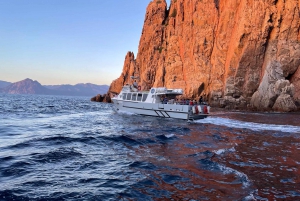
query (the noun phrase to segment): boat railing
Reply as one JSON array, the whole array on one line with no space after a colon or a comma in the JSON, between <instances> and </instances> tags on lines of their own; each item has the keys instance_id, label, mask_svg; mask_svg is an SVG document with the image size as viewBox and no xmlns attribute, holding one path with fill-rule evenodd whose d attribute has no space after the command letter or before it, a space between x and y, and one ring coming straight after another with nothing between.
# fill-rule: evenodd
<instances>
[{"instance_id":1,"label":"boat railing","mask_svg":"<svg viewBox=\"0 0 300 201\"><path fill-rule=\"evenodd\" d=\"M192 105L190 106L197 105L209 105L205 102L201 102L191 101L183 101L171 99L172 100L169 100L165 101L167 100L162 100L161 103L164 104L168 104L183 105Z\"/></svg>"}]
</instances>

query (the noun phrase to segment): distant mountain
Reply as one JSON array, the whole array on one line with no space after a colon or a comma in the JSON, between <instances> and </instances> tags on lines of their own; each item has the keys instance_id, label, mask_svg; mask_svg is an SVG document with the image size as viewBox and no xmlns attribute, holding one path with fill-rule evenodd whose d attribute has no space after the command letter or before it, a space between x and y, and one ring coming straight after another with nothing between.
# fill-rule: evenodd
<instances>
[{"instance_id":1,"label":"distant mountain","mask_svg":"<svg viewBox=\"0 0 300 201\"><path fill-rule=\"evenodd\" d=\"M108 92L109 86L107 85L97 85L89 83L85 84L67 85L44 85L46 86L41 85L38 81L34 81L28 78L26 79L18 82L12 83L5 87L4 88L0 88L0 92L4 93L15 94L36 94L57 95L78 96L94 96L98 94L104 94Z\"/></svg>"},{"instance_id":2,"label":"distant mountain","mask_svg":"<svg viewBox=\"0 0 300 201\"><path fill-rule=\"evenodd\" d=\"M0 88L3 88L9 86L7 85L13 84L11 82L1 81L0 79Z\"/></svg>"},{"instance_id":3,"label":"distant mountain","mask_svg":"<svg viewBox=\"0 0 300 201\"><path fill-rule=\"evenodd\" d=\"M17 82L11 84L7 86L2 89L2 92L12 94L49 94L49 95L54 93L55 95L55 91L54 91L42 86L39 82L31 80L32 79L27 78L27 79Z\"/></svg>"},{"instance_id":4,"label":"distant mountain","mask_svg":"<svg viewBox=\"0 0 300 201\"><path fill-rule=\"evenodd\" d=\"M46 88L64 93L64 95L68 95L87 96L93 96L99 94L104 94L108 92L109 86L107 85L97 85L89 83L84 84L82 83L74 85L45 85Z\"/></svg>"}]
</instances>

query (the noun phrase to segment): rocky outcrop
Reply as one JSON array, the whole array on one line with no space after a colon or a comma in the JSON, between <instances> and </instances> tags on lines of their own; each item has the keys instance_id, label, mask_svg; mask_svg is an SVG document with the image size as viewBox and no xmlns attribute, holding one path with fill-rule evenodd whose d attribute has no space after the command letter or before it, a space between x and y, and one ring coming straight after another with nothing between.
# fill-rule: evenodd
<instances>
[{"instance_id":1,"label":"rocky outcrop","mask_svg":"<svg viewBox=\"0 0 300 201\"><path fill-rule=\"evenodd\" d=\"M204 96L214 106L232 108L252 108L262 110L270 110L291 111L295 110L300 97L300 4L299 0L268 0L264 1L248 0L206 0L202 1L192 0L172 0L168 10L165 0L154 0L149 3L146 11L145 20L139 45L137 58L130 52L126 55L122 75L111 83L110 91L118 93L123 85L130 82L130 77L136 73L140 75L139 85L146 90L152 87L163 86L170 88L183 88L186 97L193 98Z\"/></svg>"},{"instance_id":2,"label":"rocky outcrop","mask_svg":"<svg viewBox=\"0 0 300 201\"><path fill-rule=\"evenodd\" d=\"M112 102L109 94L105 94L101 95L100 94L96 95L96 96L91 98L91 101L97 102L101 102L110 103Z\"/></svg>"},{"instance_id":3,"label":"rocky outcrop","mask_svg":"<svg viewBox=\"0 0 300 201\"><path fill-rule=\"evenodd\" d=\"M290 80L293 84L295 87L295 92L294 97L296 100L296 101L300 103L300 68L298 67L297 71L293 74Z\"/></svg>"},{"instance_id":4,"label":"rocky outcrop","mask_svg":"<svg viewBox=\"0 0 300 201\"><path fill-rule=\"evenodd\" d=\"M282 69L279 62L273 62L268 65L266 71L258 89L254 94L251 99L251 103L254 107L262 109L267 110L271 108L275 110L286 111L292 111L297 109L295 103L292 98L294 94L294 85L289 82L289 80L285 80Z\"/></svg>"},{"instance_id":5,"label":"rocky outcrop","mask_svg":"<svg viewBox=\"0 0 300 201\"><path fill-rule=\"evenodd\" d=\"M125 84L130 81L130 76L133 76L136 69L135 68L135 60L134 55L132 52L128 52L125 58L123 70L120 77L112 82L108 91L111 93L119 93L121 90L124 84Z\"/></svg>"}]
</instances>

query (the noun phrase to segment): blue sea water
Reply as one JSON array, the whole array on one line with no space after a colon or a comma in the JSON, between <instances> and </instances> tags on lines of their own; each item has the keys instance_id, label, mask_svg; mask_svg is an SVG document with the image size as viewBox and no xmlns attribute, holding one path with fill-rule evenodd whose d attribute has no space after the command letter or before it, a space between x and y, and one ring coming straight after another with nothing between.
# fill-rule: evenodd
<instances>
[{"instance_id":1,"label":"blue sea water","mask_svg":"<svg viewBox=\"0 0 300 201\"><path fill-rule=\"evenodd\" d=\"M143 116L115 111L112 104L90 102L89 97L76 97L0 94L0 200L193 200L300 200L300 114L260 113L217 111L212 110L212 116L205 119L192 122Z\"/></svg>"}]
</instances>

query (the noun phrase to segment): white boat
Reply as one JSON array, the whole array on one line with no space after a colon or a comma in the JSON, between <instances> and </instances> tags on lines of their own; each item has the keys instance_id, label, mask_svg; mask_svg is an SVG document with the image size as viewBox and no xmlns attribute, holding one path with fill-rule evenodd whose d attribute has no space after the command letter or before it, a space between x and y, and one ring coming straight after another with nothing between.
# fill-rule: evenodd
<instances>
[{"instance_id":1,"label":"white boat","mask_svg":"<svg viewBox=\"0 0 300 201\"><path fill-rule=\"evenodd\" d=\"M173 118L189 120L201 119L209 116L210 108L207 104L193 104L188 101L188 104L177 101L176 96L179 96L183 94L183 89L168 89L164 87L156 88L151 88L150 91L140 91L140 87L135 88L131 85L127 84L121 90L120 94L116 95L112 98L112 101L116 107L117 110L143 115L160 117L167 118Z\"/></svg>"}]
</instances>

